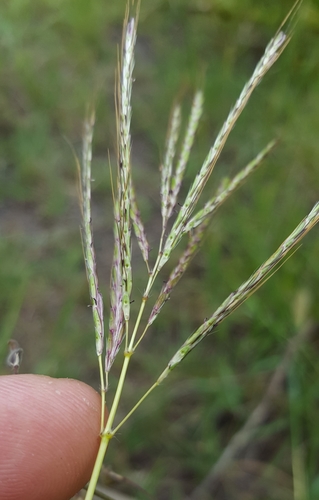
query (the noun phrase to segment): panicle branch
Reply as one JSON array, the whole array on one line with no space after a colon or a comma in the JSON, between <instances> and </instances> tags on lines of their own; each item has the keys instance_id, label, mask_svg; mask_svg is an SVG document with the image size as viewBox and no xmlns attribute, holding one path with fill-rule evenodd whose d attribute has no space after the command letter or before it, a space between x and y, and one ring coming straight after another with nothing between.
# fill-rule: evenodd
<instances>
[{"instance_id":1,"label":"panicle branch","mask_svg":"<svg viewBox=\"0 0 319 500\"><path fill-rule=\"evenodd\" d=\"M130 132L131 116L131 100L134 64L134 51L136 40L136 22L134 18L129 19L129 9L127 9L123 30L123 37L117 79L116 107L118 152L117 167L117 192L114 198L114 243L113 262L111 274L110 293L110 311L109 330L106 350L105 369L108 374L118 352L127 327L130 315L130 298L132 287L131 246L131 213L135 211L135 220L138 216L136 204L132 204L131 155L131 136Z\"/></svg>"},{"instance_id":2,"label":"panicle branch","mask_svg":"<svg viewBox=\"0 0 319 500\"><path fill-rule=\"evenodd\" d=\"M289 41L290 37L281 31L270 41L263 56L257 65L250 80L247 82L218 135L191 187L169 234L167 238L159 264L158 269L162 268L169 258L172 251L181 239L184 229L210 176L218 158L229 135L253 91L260 82L263 77L280 55Z\"/></svg>"},{"instance_id":3,"label":"panicle branch","mask_svg":"<svg viewBox=\"0 0 319 500\"><path fill-rule=\"evenodd\" d=\"M191 149L192 148L195 136L202 113L203 109L203 92L199 89L195 94L192 105L190 116L181 150L180 154L174 175L172 178L169 204L170 204L168 217L170 217L173 211L177 201L177 197L180 190Z\"/></svg>"},{"instance_id":4,"label":"panicle branch","mask_svg":"<svg viewBox=\"0 0 319 500\"><path fill-rule=\"evenodd\" d=\"M82 173L80 194L81 198L81 207L83 223L82 226L82 239L84 251L86 270L92 304L92 308L95 331L96 347L98 357L103 353L104 339L104 321L103 300L98 287L98 280L96 268L96 262L93 241L91 209L91 173L92 145L94 122L94 111L89 111L84 124L83 150L82 159Z\"/></svg>"},{"instance_id":5,"label":"panicle branch","mask_svg":"<svg viewBox=\"0 0 319 500\"><path fill-rule=\"evenodd\" d=\"M177 104L173 109L167 136L166 150L163 164L161 166L161 203L163 226L163 232L164 232L171 212L170 205L170 199L171 195L170 188L172 177L173 163L176 152L176 146L179 134L181 119L181 107Z\"/></svg>"},{"instance_id":6,"label":"panicle branch","mask_svg":"<svg viewBox=\"0 0 319 500\"><path fill-rule=\"evenodd\" d=\"M203 209L199 211L196 215L192 217L183 229L183 234L188 232L200 225L205 221L207 217L211 217L213 213L221 206L236 189L242 185L249 175L255 171L259 167L261 163L274 147L276 144L276 140L273 140L243 169L231 180L224 187L217 195L209 200L205 205Z\"/></svg>"},{"instance_id":7,"label":"panicle branch","mask_svg":"<svg viewBox=\"0 0 319 500\"><path fill-rule=\"evenodd\" d=\"M115 199L114 204L114 215L115 219L114 228L114 249L111 275L110 292L110 307L109 330L106 349L105 366L105 372L109 372L122 342L124 329L124 317L122 303L122 284L123 280L122 273L122 267L120 243L120 239L118 231L119 223L119 208L118 203Z\"/></svg>"},{"instance_id":8,"label":"panicle branch","mask_svg":"<svg viewBox=\"0 0 319 500\"><path fill-rule=\"evenodd\" d=\"M201 341L220 323L236 309L253 293L264 283L277 266L288 253L308 232L319 220L319 203L318 201L311 211L300 223L295 229L284 241L268 260L263 263L250 277L247 281L242 284L235 292L232 292L211 317L204 322L185 342L172 358L167 367L159 378L161 382L174 367L178 365L193 348Z\"/></svg>"},{"instance_id":9,"label":"panicle branch","mask_svg":"<svg viewBox=\"0 0 319 500\"><path fill-rule=\"evenodd\" d=\"M130 215L134 230L136 238L142 254L143 259L146 264L148 272L150 272L149 265L148 261L150 248L146 235L144 227L137 204L136 198L135 191L132 181L131 180L130 193Z\"/></svg>"},{"instance_id":10,"label":"panicle branch","mask_svg":"<svg viewBox=\"0 0 319 500\"><path fill-rule=\"evenodd\" d=\"M213 214L217 209L234 191L237 188L244 183L248 176L256 170L269 152L274 148L277 141L273 140L243 169L230 181L228 181L226 186L219 188L217 195L206 203L205 207L192 218L184 229L184 233L189 232L189 240L186 248L180 258L176 267L171 273L167 281L163 286L158 298L153 308L147 323L147 328L153 323L165 303L169 298L172 290L179 281L188 267L191 261L196 254L200 247Z\"/></svg>"},{"instance_id":11,"label":"panicle branch","mask_svg":"<svg viewBox=\"0 0 319 500\"><path fill-rule=\"evenodd\" d=\"M178 263L163 286L156 302L153 307L147 323L146 329L152 324L160 312L163 306L169 299L172 291L179 281L185 272L193 258L199 249L207 228L209 221L208 217L204 222L193 231L191 232L187 246L180 258Z\"/></svg>"},{"instance_id":12,"label":"panicle branch","mask_svg":"<svg viewBox=\"0 0 319 500\"><path fill-rule=\"evenodd\" d=\"M130 193L131 183L131 137L130 133L131 113L131 98L133 77L134 61L134 49L136 41L136 20L132 18L128 20L128 11L124 26L124 33L122 45L122 52L119 71L118 82L117 122L118 134L118 191L117 198L119 206L119 216L115 221L118 226L117 232L118 232L120 244L122 272L122 304L125 321L128 322L130 315L130 297L132 286L131 249L130 205L131 197Z\"/></svg>"}]
</instances>

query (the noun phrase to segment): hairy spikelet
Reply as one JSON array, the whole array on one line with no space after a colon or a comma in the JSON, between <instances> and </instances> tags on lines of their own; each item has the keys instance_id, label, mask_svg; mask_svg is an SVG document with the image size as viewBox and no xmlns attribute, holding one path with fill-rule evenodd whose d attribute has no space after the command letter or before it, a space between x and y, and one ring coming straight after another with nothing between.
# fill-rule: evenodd
<instances>
[{"instance_id":1,"label":"hairy spikelet","mask_svg":"<svg viewBox=\"0 0 319 500\"><path fill-rule=\"evenodd\" d=\"M278 58L289 41L289 36L280 31L270 42L267 47L263 56L254 71L252 76L246 84L226 120L206 158L189 191L166 241L161 259L158 266L159 269L166 263L170 256L172 251L176 247L182 236L184 227L186 226L193 211L218 159L225 143L230 133L246 104L253 91L260 82L265 74Z\"/></svg>"},{"instance_id":2,"label":"hairy spikelet","mask_svg":"<svg viewBox=\"0 0 319 500\"><path fill-rule=\"evenodd\" d=\"M114 251L111 275L110 296L110 309L109 330L106 348L105 367L105 371L109 372L122 342L124 329L124 316L122 304L122 283L123 281L120 243L120 239L118 231L119 210L118 203L115 201L114 212L115 221L114 228Z\"/></svg>"},{"instance_id":3,"label":"hairy spikelet","mask_svg":"<svg viewBox=\"0 0 319 500\"><path fill-rule=\"evenodd\" d=\"M171 216L177 201L177 197L181 187L186 167L188 162L191 149L193 145L195 136L202 113L203 109L203 93L199 89L195 94L192 105L190 116L177 165L172 179L170 193L169 204L170 206L168 216L169 218Z\"/></svg>"},{"instance_id":4,"label":"hairy spikelet","mask_svg":"<svg viewBox=\"0 0 319 500\"><path fill-rule=\"evenodd\" d=\"M250 276L248 280L241 285L235 292L232 292L211 317L206 320L184 343L171 359L166 369L160 378L163 380L173 368L179 364L192 349L200 342L219 324L235 310L253 293L263 284L283 259L292 249L312 228L319 220L319 201L311 211L285 240L267 261L266 261Z\"/></svg>"},{"instance_id":5,"label":"hairy spikelet","mask_svg":"<svg viewBox=\"0 0 319 500\"><path fill-rule=\"evenodd\" d=\"M134 230L135 235L140 249L142 254L143 260L145 261L148 271L149 269L148 263L150 248L146 235L143 223L137 205L135 190L131 181L130 194L131 199L130 202L130 215Z\"/></svg>"},{"instance_id":6,"label":"hairy spikelet","mask_svg":"<svg viewBox=\"0 0 319 500\"><path fill-rule=\"evenodd\" d=\"M250 174L254 172L276 144L276 141L271 141L253 160L230 181L223 182L219 189L215 197L208 201L203 209L194 216L183 230L184 233L189 233L189 240L186 248L182 254L176 267L172 272L163 286L158 298L154 305L148 321L148 327L152 324L158 315L164 304L168 300L173 289L185 272L194 256L195 256L201 245L212 216L215 212L239 186L243 184Z\"/></svg>"},{"instance_id":7,"label":"hairy spikelet","mask_svg":"<svg viewBox=\"0 0 319 500\"><path fill-rule=\"evenodd\" d=\"M96 351L98 356L102 355L104 343L104 333L103 300L98 287L98 280L96 268L96 262L93 241L91 209L91 171L92 149L92 144L94 121L94 114L92 110L87 116L84 126L83 147L82 169L81 190L81 207L83 223L82 226L82 239L84 251L86 270L92 304L92 308L95 331L96 347Z\"/></svg>"},{"instance_id":8,"label":"hairy spikelet","mask_svg":"<svg viewBox=\"0 0 319 500\"><path fill-rule=\"evenodd\" d=\"M167 136L166 150L163 164L160 169L161 171L161 203L163 226L163 231L165 230L168 219L171 213L171 188L170 188L172 180L173 163L176 152L176 148L181 122L181 107L177 104L173 109Z\"/></svg>"},{"instance_id":9,"label":"hairy spikelet","mask_svg":"<svg viewBox=\"0 0 319 500\"><path fill-rule=\"evenodd\" d=\"M125 321L128 321L130 316L130 297L132 286L131 247L130 207L131 197L130 193L131 185L131 137L130 133L131 115L131 99L134 63L134 50L136 39L136 22L134 18L125 21L121 63L119 73L119 81L117 111L118 137L118 190L119 218L117 222L120 245L122 269L122 304Z\"/></svg>"}]
</instances>

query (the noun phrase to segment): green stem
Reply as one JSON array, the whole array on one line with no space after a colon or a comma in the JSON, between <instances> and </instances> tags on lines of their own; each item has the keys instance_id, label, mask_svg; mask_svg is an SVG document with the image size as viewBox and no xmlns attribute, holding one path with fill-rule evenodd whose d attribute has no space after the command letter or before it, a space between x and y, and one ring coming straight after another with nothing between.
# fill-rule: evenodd
<instances>
[{"instance_id":1,"label":"green stem","mask_svg":"<svg viewBox=\"0 0 319 500\"><path fill-rule=\"evenodd\" d=\"M105 436L109 435L110 438L113 437L112 427L114 420L118 407L120 399L123 389L125 378L131 355L129 353L125 353L125 355L121 373L112 405L105 428L101 436Z\"/></svg>"},{"instance_id":2,"label":"green stem","mask_svg":"<svg viewBox=\"0 0 319 500\"><path fill-rule=\"evenodd\" d=\"M136 410L140 405L147 397L159 384L159 380L157 380L148 390L140 399L136 404L130 411L122 420L116 427L112 432L113 437L115 434L119 429L128 419Z\"/></svg>"},{"instance_id":3,"label":"green stem","mask_svg":"<svg viewBox=\"0 0 319 500\"><path fill-rule=\"evenodd\" d=\"M159 378L155 383L144 395L129 413L113 431L112 428L122 393L125 379L131 356L134 352L134 343L150 290L158 273L158 265L160 258L160 251L158 257L154 266L153 271L149 278L138 315L129 345L127 345L128 336L126 331L126 346L124 354L124 360L118 384L112 405L105 428L101 434L101 441L98 453L85 498L85 500L93 500L94 493L110 439L114 436L115 432L120 428L129 417L160 382ZM99 356L99 363L101 382L101 395L102 399L101 420L101 426L104 421L105 415L105 387L103 373L102 359ZM163 246L161 242L160 247Z\"/></svg>"},{"instance_id":4,"label":"green stem","mask_svg":"<svg viewBox=\"0 0 319 500\"><path fill-rule=\"evenodd\" d=\"M147 301L149 297L149 293L158 273L157 269L160 258L160 251L157 258L157 259L152 272L150 276L143 296L142 301L132 334L129 345L126 349L129 354L132 355L135 349L134 343L140 323L145 307Z\"/></svg>"},{"instance_id":5,"label":"green stem","mask_svg":"<svg viewBox=\"0 0 319 500\"><path fill-rule=\"evenodd\" d=\"M99 450L97 456L91 477L86 494L85 500L93 500L94 495L96 486L98 481L104 458L111 436L103 435L101 439Z\"/></svg>"},{"instance_id":6,"label":"green stem","mask_svg":"<svg viewBox=\"0 0 319 500\"><path fill-rule=\"evenodd\" d=\"M116 427L112 432L112 436L116 435L115 434L119 429L128 419L138 408L141 404L151 393L155 388L161 384L163 380L167 377L171 370L169 367L166 367L156 381L147 391L140 399L130 411L122 420Z\"/></svg>"},{"instance_id":7,"label":"green stem","mask_svg":"<svg viewBox=\"0 0 319 500\"><path fill-rule=\"evenodd\" d=\"M105 399L106 387L104 377L102 355L98 355L98 359L100 378L101 390L100 388L101 396L101 423L100 434L103 431L105 422Z\"/></svg>"},{"instance_id":8,"label":"green stem","mask_svg":"<svg viewBox=\"0 0 319 500\"><path fill-rule=\"evenodd\" d=\"M94 493L99 476L110 439L113 437L112 427L118 406L122 392L125 378L130 358L130 356L126 352L124 360L120 377L115 395L106 426L101 436L101 440L99 450L96 459L93 471L91 477L86 495L84 500L93 500Z\"/></svg>"},{"instance_id":9,"label":"green stem","mask_svg":"<svg viewBox=\"0 0 319 500\"><path fill-rule=\"evenodd\" d=\"M166 367L156 381L147 391L140 399L130 411L116 427L113 431L113 435L116 435L115 434L119 429L128 419L136 410L141 404L150 394L155 388L161 384L163 380L167 377L171 370L169 367Z\"/></svg>"},{"instance_id":10,"label":"green stem","mask_svg":"<svg viewBox=\"0 0 319 500\"><path fill-rule=\"evenodd\" d=\"M128 348L128 351L132 353L133 355L134 349L133 350L134 342L140 323L145 307L148 297L149 290L149 286L151 278L150 278L145 292L142 301L140 308L132 334Z\"/></svg>"},{"instance_id":11,"label":"green stem","mask_svg":"<svg viewBox=\"0 0 319 500\"><path fill-rule=\"evenodd\" d=\"M129 328L129 324L127 320L125 323L125 352L129 351L128 350L128 340Z\"/></svg>"}]
</instances>

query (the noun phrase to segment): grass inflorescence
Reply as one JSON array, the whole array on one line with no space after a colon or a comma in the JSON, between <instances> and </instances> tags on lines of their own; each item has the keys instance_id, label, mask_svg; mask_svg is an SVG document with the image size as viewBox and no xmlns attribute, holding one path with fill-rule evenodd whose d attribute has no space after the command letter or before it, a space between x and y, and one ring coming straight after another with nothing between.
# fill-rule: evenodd
<instances>
[{"instance_id":1,"label":"grass inflorescence","mask_svg":"<svg viewBox=\"0 0 319 500\"><path fill-rule=\"evenodd\" d=\"M102 407L105 403L105 393L108 389L108 374L123 342L124 360L107 422L104 422L104 409L101 418L101 445L86 498L92 499L104 456L111 438L146 398L193 349L272 275L291 251L319 220L319 202L306 216L276 250L248 279L226 298L213 314L204 321L180 346L160 375L121 422L114 424L131 357L140 344L199 249L215 212L228 198L257 168L277 143L273 140L242 170L232 179L224 179L215 195L206 202L203 208L198 208L198 202L220 156L228 137L254 90L281 54L289 42L291 35L289 24L299 5L298 1L291 12L267 46L251 77L245 85L190 186L184 200L178 209L178 200L185 172L203 108L203 93L199 88L195 93L184 135L180 141L182 121L181 103L175 103L171 113L161 171L160 189L162 225L157 255L151 263L150 258L150 248L138 207L131 171L131 133L133 70L139 5L133 16L128 7L124 23L122 45L118 64L116 96L117 138L117 175L113 187L114 213L114 247L110 291L109 331L104 341L104 317L103 300L99 291L91 222L91 165L94 116L93 112L88 113L85 124L81 184L81 199L83 222L83 245L95 327L96 349L99 361L101 380ZM132 227L147 269L148 278L136 319L131 318L131 297L133 285L132 260ZM187 245L154 302L151 312L142 329L145 307L158 274L170 259L173 252L183 237L188 239ZM170 226L168 220L177 213L175 219Z\"/></svg>"}]
</instances>

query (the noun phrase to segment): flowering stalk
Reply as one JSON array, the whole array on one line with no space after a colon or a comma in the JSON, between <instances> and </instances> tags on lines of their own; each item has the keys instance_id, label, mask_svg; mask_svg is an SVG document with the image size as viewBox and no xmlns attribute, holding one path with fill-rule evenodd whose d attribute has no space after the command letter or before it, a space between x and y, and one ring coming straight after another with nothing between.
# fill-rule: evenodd
<instances>
[{"instance_id":1,"label":"flowering stalk","mask_svg":"<svg viewBox=\"0 0 319 500\"><path fill-rule=\"evenodd\" d=\"M149 257L150 247L146 235L143 223L141 219L140 213L137 206L135 190L131 181L130 194L130 215L134 230L135 235L142 254L143 259L146 264L148 272L150 272L149 263L148 261Z\"/></svg>"},{"instance_id":2,"label":"flowering stalk","mask_svg":"<svg viewBox=\"0 0 319 500\"><path fill-rule=\"evenodd\" d=\"M134 62L134 49L136 41L136 30L137 20L133 18L129 19L129 9L127 8L123 29L122 52L119 68L116 108L117 114L118 158L117 196L114 202L115 228L115 245L113 261L113 268L111 282L111 313L109 333L106 355L106 371L110 368L119 349L124 334L126 341L123 364L117 387L106 425L101 433L101 443L85 499L92 500L105 454L112 434L112 427L122 392L127 370L132 352L132 348L128 336L128 325L130 317L130 297L132 286L131 247L131 230L130 226L131 208L131 138L130 132L131 114L131 98ZM123 330L123 317L124 319L124 333Z\"/></svg>"},{"instance_id":3,"label":"flowering stalk","mask_svg":"<svg viewBox=\"0 0 319 500\"><path fill-rule=\"evenodd\" d=\"M114 201L114 230L115 242L111 280L111 310L105 362L107 375L125 337L124 361L106 425L102 430L100 447L85 500L92 500L102 463L111 438L141 403L167 376L199 342L261 286L287 254L319 220L319 202L276 251L251 277L226 299L210 318L205 321L183 344L174 355L160 376L129 413L117 426L113 427L131 357L146 331L153 322L200 246L212 214L257 167L274 145L273 141L251 162L206 203L203 209L192 215L202 192L230 133L253 91L284 49L291 37L281 28L268 45L252 76L245 86L217 137L191 187L171 229L166 237L167 223L174 210L202 110L203 99L200 90L195 94L189 120L175 170L174 164L181 120L180 106L174 106L161 175L161 206L163 223L158 255L152 270L148 263L149 247L136 202L131 173L131 100L136 36L137 16L130 19L128 9L124 24L121 56L119 66L116 102L118 145L118 160L116 193ZM83 219L83 241L95 326L97 350L102 374L101 353L103 349L103 304L98 288L91 228L90 198L92 133L94 118L92 113L86 123L83 153L82 207ZM149 273L149 277L132 332L129 331L130 311L130 300L132 287L131 222ZM145 306L155 279L185 232L189 237L188 245L159 295L144 331L136 343L136 340ZM290 14L294 13L301 0L297 1Z\"/></svg>"},{"instance_id":4,"label":"flowering stalk","mask_svg":"<svg viewBox=\"0 0 319 500\"><path fill-rule=\"evenodd\" d=\"M79 176L80 202L82 217L82 231L81 233L85 264L86 274L89 286L95 334L95 344L99 367L101 391L101 431L105 417L105 383L102 358L104 343L104 316L103 299L100 293L96 268L96 262L93 241L91 207L91 172L92 150L92 144L94 121L94 111L88 112L84 126L83 148L82 155L82 177L79 162L77 162Z\"/></svg>"},{"instance_id":5,"label":"flowering stalk","mask_svg":"<svg viewBox=\"0 0 319 500\"><path fill-rule=\"evenodd\" d=\"M122 264L122 284L123 288L122 295L122 304L124 316L126 323L129 321L130 313L130 296L132 288L131 245L130 210L131 164L131 138L130 134L131 112L131 101L134 61L134 49L136 41L136 20L133 18L126 20L124 35L121 68L119 76L118 98L117 111L118 137L118 190L119 212L119 219L115 221L118 226Z\"/></svg>"},{"instance_id":6,"label":"flowering stalk","mask_svg":"<svg viewBox=\"0 0 319 500\"><path fill-rule=\"evenodd\" d=\"M104 344L104 320L103 299L99 291L94 248L93 241L91 207L91 171L92 149L92 144L94 121L94 113L92 110L87 116L84 126L83 148L82 159L82 174L80 184L80 203L82 215L82 240L84 252L86 271L89 287L95 332L96 350L99 364L102 402L101 411L101 427L104 421L105 401L105 387L104 376L102 366L102 356Z\"/></svg>"},{"instance_id":7,"label":"flowering stalk","mask_svg":"<svg viewBox=\"0 0 319 500\"><path fill-rule=\"evenodd\" d=\"M118 84L116 98L117 130L118 144L117 193L114 202L114 247L110 297L111 301L109 331L106 350L105 367L106 373L108 373L117 354L124 336L126 336L126 348L128 344L128 324L130 316L130 296L132 288L131 243L131 223L130 219L131 213L131 137L130 133L131 113L131 99L134 63L134 49L136 41L136 22L134 18L128 19L129 13L127 9L124 25L122 45L122 51L118 75Z\"/></svg>"},{"instance_id":8,"label":"flowering stalk","mask_svg":"<svg viewBox=\"0 0 319 500\"><path fill-rule=\"evenodd\" d=\"M203 92L199 89L195 94L192 105L190 116L185 135L176 169L172 178L171 185L169 203L170 207L168 216L171 216L176 204L178 195L181 187L186 167L188 162L191 149L192 148L195 136L202 113L203 109Z\"/></svg>"},{"instance_id":9,"label":"flowering stalk","mask_svg":"<svg viewBox=\"0 0 319 500\"><path fill-rule=\"evenodd\" d=\"M253 294L275 271L279 264L292 249L319 221L319 203L318 201L311 211L300 223L295 229L284 241L268 260L264 262L250 278L245 282L235 291L231 293L211 317L206 320L183 344L176 352L169 362L167 366L155 382L113 431L113 436L126 421L159 384L163 382L170 373L203 339L207 337L209 333Z\"/></svg>"},{"instance_id":10,"label":"flowering stalk","mask_svg":"<svg viewBox=\"0 0 319 500\"><path fill-rule=\"evenodd\" d=\"M219 189L215 197L208 201L205 206L188 224L184 229L184 233L189 232L189 240L186 248L182 254L177 265L171 273L168 279L164 284L150 315L144 331L135 347L139 344L146 332L158 315L162 308L169 298L172 291L183 275L188 267L191 261L198 251L200 247L213 214L239 186L243 184L249 175L257 169L265 158L275 146L276 142L273 140L243 169L230 181L223 182Z\"/></svg>"},{"instance_id":11,"label":"flowering stalk","mask_svg":"<svg viewBox=\"0 0 319 500\"><path fill-rule=\"evenodd\" d=\"M173 163L176 151L176 144L178 139L181 122L181 107L177 104L173 109L171 120L168 129L166 151L164 161L160 169L161 171L161 202L162 216L163 232L165 231L168 219L171 213L171 205L170 201L171 197L171 187L173 167Z\"/></svg>"},{"instance_id":12,"label":"flowering stalk","mask_svg":"<svg viewBox=\"0 0 319 500\"><path fill-rule=\"evenodd\" d=\"M97 355L100 356L103 351L104 332L103 317L103 300L98 288L98 279L96 269L96 262L93 241L91 209L91 171L92 149L92 142L94 122L94 114L92 111L86 119L84 129L83 149L82 188L82 212L83 220L82 235L84 247L86 268L92 302L92 307L95 329Z\"/></svg>"},{"instance_id":13,"label":"flowering stalk","mask_svg":"<svg viewBox=\"0 0 319 500\"><path fill-rule=\"evenodd\" d=\"M114 201L114 215L115 219L114 230L114 249L111 275L110 292L110 307L109 330L107 341L105 361L105 370L108 378L108 374L110 370L123 339L124 327L124 317L122 303L122 283L123 279L122 274L121 248L120 244L119 227L119 218L120 220L118 202Z\"/></svg>"},{"instance_id":14,"label":"flowering stalk","mask_svg":"<svg viewBox=\"0 0 319 500\"><path fill-rule=\"evenodd\" d=\"M235 310L267 280L276 267L292 249L309 231L319 220L319 203L318 201L311 211L300 223L295 229L284 241L268 260L263 263L250 277L247 281L242 284L235 292L232 292L211 317L206 320L185 342L172 358L168 364L168 366L164 371L160 377L161 382L172 369L180 363L191 350L209 334L212 330Z\"/></svg>"},{"instance_id":15,"label":"flowering stalk","mask_svg":"<svg viewBox=\"0 0 319 500\"><path fill-rule=\"evenodd\" d=\"M257 65L252 76L246 84L226 120L206 158L189 191L166 241L161 258L158 265L160 270L170 257L172 251L180 241L185 227L213 170L219 156L229 135L253 91L267 72L278 58L290 40L290 36L281 31L270 41L263 56Z\"/></svg>"}]
</instances>

